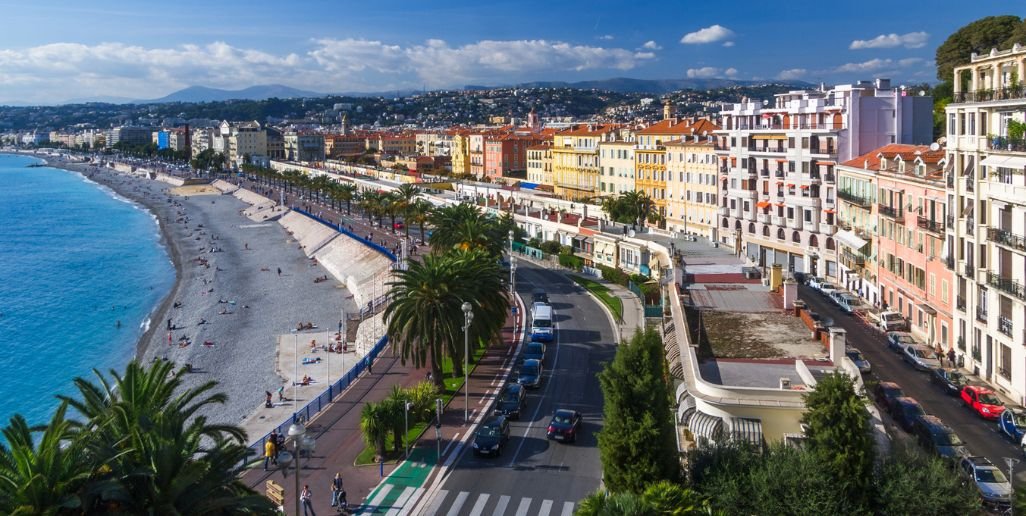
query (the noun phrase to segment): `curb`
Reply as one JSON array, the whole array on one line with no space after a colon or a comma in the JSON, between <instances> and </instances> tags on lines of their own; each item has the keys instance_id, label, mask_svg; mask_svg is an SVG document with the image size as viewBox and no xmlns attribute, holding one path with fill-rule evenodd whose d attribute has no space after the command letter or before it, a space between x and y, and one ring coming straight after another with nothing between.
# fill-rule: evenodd
<instances>
[{"instance_id":1,"label":"curb","mask_svg":"<svg viewBox=\"0 0 1026 516\"><path fill-rule=\"evenodd\" d=\"M569 273L564 273L576 287L583 291L591 297L595 303L599 305L606 315L611 327L616 328L617 339L615 343L618 344L623 341L623 325L617 323L614 315L606 304L595 294L571 279ZM609 292L613 292L611 288Z\"/></svg>"}]
</instances>

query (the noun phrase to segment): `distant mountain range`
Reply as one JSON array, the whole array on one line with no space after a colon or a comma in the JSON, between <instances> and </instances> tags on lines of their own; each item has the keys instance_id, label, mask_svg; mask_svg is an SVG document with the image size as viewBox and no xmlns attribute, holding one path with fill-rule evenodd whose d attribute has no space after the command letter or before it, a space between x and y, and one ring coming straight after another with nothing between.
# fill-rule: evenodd
<instances>
[{"instance_id":1,"label":"distant mountain range","mask_svg":"<svg viewBox=\"0 0 1026 516\"><path fill-rule=\"evenodd\" d=\"M703 90L736 86L752 86L766 84L780 84L802 88L812 87L812 84L802 81L759 81L724 79L720 78L698 79L691 78L677 79L657 79L651 80L627 78L620 78L573 82L551 81L540 81L519 84L515 87L534 88L556 88L563 87L567 88L607 90L622 93L639 93L662 94L685 89ZM467 89L489 88L487 87L467 86Z\"/></svg>"},{"instance_id":2,"label":"distant mountain range","mask_svg":"<svg viewBox=\"0 0 1026 516\"><path fill-rule=\"evenodd\" d=\"M188 103L203 102L216 102L230 100L264 100L270 98L299 98L320 97L326 94L303 90L276 84L258 85L239 90L229 90L197 86L188 87L157 99L141 101L137 103L161 103L184 102Z\"/></svg>"}]
</instances>

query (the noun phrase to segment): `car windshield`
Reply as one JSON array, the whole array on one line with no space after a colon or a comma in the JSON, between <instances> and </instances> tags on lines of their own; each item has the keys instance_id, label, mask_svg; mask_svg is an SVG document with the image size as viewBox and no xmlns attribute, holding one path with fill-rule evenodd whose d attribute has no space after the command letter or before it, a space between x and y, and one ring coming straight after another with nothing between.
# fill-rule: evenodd
<instances>
[{"instance_id":1,"label":"car windshield","mask_svg":"<svg viewBox=\"0 0 1026 516\"><path fill-rule=\"evenodd\" d=\"M956 371L951 371L947 373L947 380L953 384L958 385L965 384L966 380L964 376L960 373Z\"/></svg>"},{"instance_id":2,"label":"car windshield","mask_svg":"<svg viewBox=\"0 0 1026 516\"><path fill-rule=\"evenodd\" d=\"M994 405L1003 405L1003 403L995 396L991 393L980 393L979 399L981 404Z\"/></svg>"},{"instance_id":3,"label":"car windshield","mask_svg":"<svg viewBox=\"0 0 1026 516\"><path fill-rule=\"evenodd\" d=\"M852 360L853 361L863 361L864 359L860 353L861 352L853 351L847 353L848 358Z\"/></svg>"},{"instance_id":4,"label":"car windshield","mask_svg":"<svg viewBox=\"0 0 1026 516\"><path fill-rule=\"evenodd\" d=\"M569 424L570 422L570 418L568 415L560 414L556 414L554 417L554 422L558 424Z\"/></svg>"},{"instance_id":5,"label":"car windshield","mask_svg":"<svg viewBox=\"0 0 1026 516\"><path fill-rule=\"evenodd\" d=\"M522 367L521 372L522 375L526 375L533 376L537 375L537 367L533 365L526 365Z\"/></svg>"},{"instance_id":6,"label":"car windshield","mask_svg":"<svg viewBox=\"0 0 1026 516\"><path fill-rule=\"evenodd\" d=\"M518 395L518 391L514 390L507 390L505 395L503 399L508 402L514 402L518 401L519 397Z\"/></svg>"},{"instance_id":7,"label":"car windshield","mask_svg":"<svg viewBox=\"0 0 1026 516\"><path fill-rule=\"evenodd\" d=\"M896 387L889 387L885 389L885 396L893 398L905 396L903 392L900 388Z\"/></svg>"},{"instance_id":8,"label":"car windshield","mask_svg":"<svg viewBox=\"0 0 1026 516\"><path fill-rule=\"evenodd\" d=\"M551 321L546 319L536 319L533 323L535 327L544 328L552 327L551 326Z\"/></svg>"},{"instance_id":9,"label":"car windshield","mask_svg":"<svg viewBox=\"0 0 1026 516\"><path fill-rule=\"evenodd\" d=\"M532 343L527 346L527 353L532 354L538 354L542 353L542 345L537 343Z\"/></svg>"},{"instance_id":10,"label":"car windshield","mask_svg":"<svg viewBox=\"0 0 1026 516\"><path fill-rule=\"evenodd\" d=\"M1006 483L1007 479L1000 470L988 468L976 468L976 481L982 483Z\"/></svg>"},{"instance_id":11,"label":"car windshield","mask_svg":"<svg viewBox=\"0 0 1026 516\"><path fill-rule=\"evenodd\" d=\"M920 349L910 346L907 349L909 354L917 358L924 358L926 355Z\"/></svg>"},{"instance_id":12,"label":"car windshield","mask_svg":"<svg viewBox=\"0 0 1026 516\"><path fill-rule=\"evenodd\" d=\"M499 435L499 431L498 427L494 426L485 426L480 429L477 433L478 436L489 437L493 437Z\"/></svg>"},{"instance_id":13,"label":"car windshield","mask_svg":"<svg viewBox=\"0 0 1026 516\"><path fill-rule=\"evenodd\" d=\"M1026 427L1026 414L1019 412L1011 412L1011 416L1013 423L1016 427L1021 428Z\"/></svg>"},{"instance_id":14,"label":"car windshield","mask_svg":"<svg viewBox=\"0 0 1026 516\"><path fill-rule=\"evenodd\" d=\"M911 420L916 416L924 414L924 410L920 405L916 404L910 404L904 406L903 411L907 417Z\"/></svg>"},{"instance_id":15,"label":"car windshield","mask_svg":"<svg viewBox=\"0 0 1026 516\"><path fill-rule=\"evenodd\" d=\"M936 446L961 446L964 444L956 434L952 432L940 432L933 435L933 440Z\"/></svg>"}]
</instances>

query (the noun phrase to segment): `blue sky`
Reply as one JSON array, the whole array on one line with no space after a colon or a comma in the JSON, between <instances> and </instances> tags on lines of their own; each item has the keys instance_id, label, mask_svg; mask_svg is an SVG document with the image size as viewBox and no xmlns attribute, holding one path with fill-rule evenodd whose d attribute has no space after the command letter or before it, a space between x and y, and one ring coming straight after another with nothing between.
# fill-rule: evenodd
<instances>
[{"instance_id":1,"label":"blue sky","mask_svg":"<svg viewBox=\"0 0 1026 516\"><path fill-rule=\"evenodd\" d=\"M866 0L848 3L818 1L754 2L667 0L660 2L565 1L561 2L448 0L443 2L384 0L365 2L314 0L267 1L253 0L150 2L100 0L15 2L0 0L0 102L53 102L93 96L155 98L191 85L238 89L257 84L277 83L320 92L377 91L411 88L457 88L467 84L497 85L536 80L580 80L616 77L655 78L712 77L765 80L780 78L835 83L885 76L902 83L933 81L933 51L955 29L982 16L1026 13L1013 11L1014 2L992 0L915 2Z\"/></svg>"}]
</instances>

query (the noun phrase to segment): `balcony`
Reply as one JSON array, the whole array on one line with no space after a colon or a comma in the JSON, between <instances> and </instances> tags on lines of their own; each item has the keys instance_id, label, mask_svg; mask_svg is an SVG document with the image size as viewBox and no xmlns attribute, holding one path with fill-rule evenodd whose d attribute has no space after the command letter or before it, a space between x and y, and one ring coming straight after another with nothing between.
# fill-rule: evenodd
<instances>
[{"instance_id":1,"label":"balcony","mask_svg":"<svg viewBox=\"0 0 1026 516\"><path fill-rule=\"evenodd\" d=\"M1026 139L1012 139L1004 137L993 137L988 142L988 148L992 150L1001 151L1022 152L1026 152Z\"/></svg>"},{"instance_id":2,"label":"balcony","mask_svg":"<svg viewBox=\"0 0 1026 516\"><path fill-rule=\"evenodd\" d=\"M943 235L944 231L943 224L940 222L931 220L921 216L917 216L917 226L920 228L933 233Z\"/></svg>"},{"instance_id":3,"label":"balcony","mask_svg":"<svg viewBox=\"0 0 1026 516\"><path fill-rule=\"evenodd\" d=\"M726 206L722 206L718 208L718 212L720 216L728 216L729 212L727 207Z\"/></svg>"},{"instance_id":4,"label":"balcony","mask_svg":"<svg viewBox=\"0 0 1026 516\"><path fill-rule=\"evenodd\" d=\"M803 220L799 218L795 218L788 221L788 227L795 230L803 230Z\"/></svg>"},{"instance_id":5,"label":"balcony","mask_svg":"<svg viewBox=\"0 0 1026 516\"><path fill-rule=\"evenodd\" d=\"M976 310L976 320L986 324L988 321L988 316L986 307L982 306L978 306Z\"/></svg>"},{"instance_id":6,"label":"balcony","mask_svg":"<svg viewBox=\"0 0 1026 516\"><path fill-rule=\"evenodd\" d=\"M976 276L975 275L976 269L973 263L965 263L964 266L963 274L965 277L975 281Z\"/></svg>"},{"instance_id":7,"label":"balcony","mask_svg":"<svg viewBox=\"0 0 1026 516\"><path fill-rule=\"evenodd\" d=\"M761 169L759 173L760 177L765 178L769 178L770 176L770 171L767 169Z\"/></svg>"},{"instance_id":8,"label":"balcony","mask_svg":"<svg viewBox=\"0 0 1026 516\"><path fill-rule=\"evenodd\" d=\"M977 345L973 345L971 352L972 359L977 362L982 362L982 357L981 348ZM984 312L984 316L986 315Z\"/></svg>"},{"instance_id":9,"label":"balcony","mask_svg":"<svg viewBox=\"0 0 1026 516\"><path fill-rule=\"evenodd\" d=\"M987 283L991 286L1011 295L1022 301L1026 301L1026 288L1020 283L1011 278L1001 276L989 271L987 273Z\"/></svg>"},{"instance_id":10,"label":"balcony","mask_svg":"<svg viewBox=\"0 0 1026 516\"><path fill-rule=\"evenodd\" d=\"M853 194L847 192L841 191L837 191L837 197L848 203L867 209L871 207L872 203L869 199L857 196Z\"/></svg>"},{"instance_id":11,"label":"balcony","mask_svg":"<svg viewBox=\"0 0 1026 516\"><path fill-rule=\"evenodd\" d=\"M831 184L835 183L835 179L836 179L834 174L824 174L823 177L823 181L827 183Z\"/></svg>"},{"instance_id":12,"label":"balcony","mask_svg":"<svg viewBox=\"0 0 1026 516\"><path fill-rule=\"evenodd\" d=\"M786 218L782 216L773 215L772 218L772 223L774 226L781 227L785 227L786 225Z\"/></svg>"},{"instance_id":13,"label":"balcony","mask_svg":"<svg viewBox=\"0 0 1026 516\"><path fill-rule=\"evenodd\" d=\"M968 217L966 221L966 229L965 233L969 236L973 236L975 229L975 222L973 217Z\"/></svg>"},{"instance_id":14,"label":"balcony","mask_svg":"<svg viewBox=\"0 0 1026 516\"><path fill-rule=\"evenodd\" d=\"M840 256L842 263L850 269L860 269L864 267L865 263L865 257L861 254L853 252L849 248L844 248Z\"/></svg>"},{"instance_id":15,"label":"balcony","mask_svg":"<svg viewBox=\"0 0 1026 516\"><path fill-rule=\"evenodd\" d=\"M762 213L760 212L757 217L758 222L765 224L770 224L771 222L771 215L770 215L766 213Z\"/></svg>"},{"instance_id":16,"label":"balcony","mask_svg":"<svg viewBox=\"0 0 1026 516\"><path fill-rule=\"evenodd\" d=\"M777 170L775 171L774 172L774 176L775 178L779 178L781 179L785 177L785 171L783 170Z\"/></svg>"},{"instance_id":17,"label":"balcony","mask_svg":"<svg viewBox=\"0 0 1026 516\"><path fill-rule=\"evenodd\" d=\"M1009 337L1012 337L1013 329L1013 325L1011 319L1005 316L999 316L998 321L998 330L1003 334Z\"/></svg>"},{"instance_id":18,"label":"balcony","mask_svg":"<svg viewBox=\"0 0 1026 516\"><path fill-rule=\"evenodd\" d=\"M1010 87L995 89L983 89L972 91L954 93L954 103L962 103L985 102L1004 100L1013 100L1026 98L1026 89L1022 86L1010 86Z\"/></svg>"},{"instance_id":19,"label":"balcony","mask_svg":"<svg viewBox=\"0 0 1026 516\"><path fill-rule=\"evenodd\" d=\"M966 301L964 297L960 295L956 297L956 307L959 311L964 312L966 311Z\"/></svg>"},{"instance_id":20,"label":"balcony","mask_svg":"<svg viewBox=\"0 0 1026 516\"><path fill-rule=\"evenodd\" d=\"M897 219L898 215L898 209L894 207L882 204L878 204L878 213L883 216L893 219Z\"/></svg>"},{"instance_id":21,"label":"balcony","mask_svg":"<svg viewBox=\"0 0 1026 516\"><path fill-rule=\"evenodd\" d=\"M824 235L829 236L834 234L836 230L836 226L833 224L822 222L820 222L818 228L819 226L819 233Z\"/></svg>"},{"instance_id":22,"label":"balcony","mask_svg":"<svg viewBox=\"0 0 1026 516\"><path fill-rule=\"evenodd\" d=\"M946 225L947 229L952 230L954 230L954 220L955 222L954 216L950 215L949 214L946 218Z\"/></svg>"},{"instance_id":23,"label":"balcony","mask_svg":"<svg viewBox=\"0 0 1026 516\"><path fill-rule=\"evenodd\" d=\"M988 240L997 244L1021 251L1026 252L1026 240L1022 236L1016 235L1006 230L995 228L988 228L987 232Z\"/></svg>"}]
</instances>

